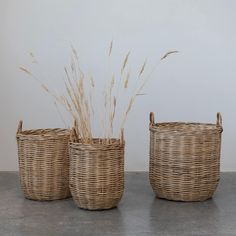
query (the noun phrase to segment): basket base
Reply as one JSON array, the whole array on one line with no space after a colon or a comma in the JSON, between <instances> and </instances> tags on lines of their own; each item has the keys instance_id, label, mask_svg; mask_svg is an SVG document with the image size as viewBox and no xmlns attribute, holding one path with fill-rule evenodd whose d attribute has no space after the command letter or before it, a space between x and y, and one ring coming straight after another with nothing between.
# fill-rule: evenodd
<instances>
[{"instance_id":1,"label":"basket base","mask_svg":"<svg viewBox=\"0 0 236 236\"><path fill-rule=\"evenodd\" d=\"M79 206L77 203L77 207L80 209L87 211L103 211L110 210L116 208L117 208L117 204L116 206L107 207L99 208L91 208Z\"/></svg>"},{"instance_id":2,"label":"basket base","mask_svg":"<svg viewBox=\"0 0 236 236\"><path fill-rule=\"evenodd\" d=\"M70 194L66 196L47 197L34 197L26 195L24 195L25 199L35 201L50 201L59 200L63 200L69 198L71 198L71 194Z\"/></svg>"},{"instance_id":3,"label":"basket base","mask_svg":"<svg viewBox=\"0 0 236 236\"><path fill-rule=\"evenodd\" d=\"M99 202L99 203L96 201L86 201L88 200L79 201L73 198L73 195L72 197L73 199L78 208L86 210L97 211L107 210L111 209L116 208L119 203L121 199L116 199L109 202Z\"/></svg>"},{"instance_id":4,"label":"basket base","mask_svg":"<svg viewBox=\"0 0 236 236\"><path fill-rule=\"evenodd\" d=\"M156 198L161 199L163 199L169 201L184 202L200 202L208 200L212 198L213 196L214 195L201 197L189 198L174 197L164 196L156 195Z\"/></svg>"}]
</instances>

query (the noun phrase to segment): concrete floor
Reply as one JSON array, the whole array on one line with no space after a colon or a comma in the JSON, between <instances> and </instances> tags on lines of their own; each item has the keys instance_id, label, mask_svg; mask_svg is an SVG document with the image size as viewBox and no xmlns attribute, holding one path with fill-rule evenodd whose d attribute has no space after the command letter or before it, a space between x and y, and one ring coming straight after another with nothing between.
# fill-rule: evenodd
<instances>
[{"instance_id":1,"label":"concrete floor","mask_svg":"<svg viewBox=\"0 0 236 236\"><path fill-rule=\"evenodd\" d=\"M229 236L236 235L236 173L222 173L220 184L214 198L204 202L198 203L188 203L167 201L155 198L148 181L148 177L147 173L126 173L126 189L122 200L117 208L110 210L93 212L80 209L76 207L71 199L49 202L39 202L24 199L20 190L18 176L18 172L0 172L0 236L20 235L25 236L60 236L65 235L70 236L77 235L81 236L86 235L110 236L115 235L145 236L160 235L165 236L169 235L180 236L198 235L217 236Z\"/></svg>"}]
</instances>

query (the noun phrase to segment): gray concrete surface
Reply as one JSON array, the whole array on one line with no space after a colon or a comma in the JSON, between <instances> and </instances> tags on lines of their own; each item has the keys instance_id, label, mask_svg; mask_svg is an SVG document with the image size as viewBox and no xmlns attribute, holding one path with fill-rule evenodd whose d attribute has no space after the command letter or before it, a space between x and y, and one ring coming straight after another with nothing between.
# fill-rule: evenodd
<instances>
[{"instance_id":1,"label":"gray concrete surface","mask_svg":"<svg viewBox=\"0 0 236 236\"><path fill-rule=\"evenodd\" d=\"M166 236L172 235L177 236L187 236L191 235L198 236L229 236L236 235L236 173L222 173L220 184L213 198L207 201L199 203L188 203L167 201L155 198L148 181L148 177L147 173L126 173L126 187L124 195L118 207L112 210L92 212L80 209L75 206L72 199L50 202L40 202L24 199L19 186L18 172L0 172L0 236L38 236L60 236L64 235L69 236L77 235L82 236L86 235L110 236L114 235L147 236L161 235Z\"/></svg>"}]
</instances>

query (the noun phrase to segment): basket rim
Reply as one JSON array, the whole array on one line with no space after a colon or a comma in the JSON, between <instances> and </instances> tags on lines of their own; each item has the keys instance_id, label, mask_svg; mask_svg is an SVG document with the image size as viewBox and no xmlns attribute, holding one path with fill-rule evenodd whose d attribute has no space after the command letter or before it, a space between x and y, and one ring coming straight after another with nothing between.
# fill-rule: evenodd
<instances>
[{"instance_id":1,"label":"basket rim","mask_svg":"<svg viewBox=\"0 0 236 236\"><path fill-rule=\"evenodd\" d=\"M200 122L192 122L176 121L172 121L168 122L168 121L166 122L159 122L152 124L152 126L165 125L171 124L182 125L186 125L184 124L189 125L203 125L218 126L214 123L210 123Z\"/></svg>"},{"instance_id":2,"label":"basket rim","mask_svg":"<svg viewBox=\"0 0 236 236\"><path fill-rule=\"evenodd\" d=\"M191 122L190 122L157 122L159 123L150 124L149 129L151 130L149 131L154 131L158 129L158 130L174 132L188 132L187 129L187 128L191 126L191 127L195 129L192 129L188 131L191 132L213 132L215 131L222 132L223 130L222 126L212 123ZM186 129L187 130L181 130L181 128L186 128ZM201 129L197 129L200 127L201 127Z\"/></svg>"},{"instance_id":3,"label":"basket rim","mask_svg":"<svg viewBox=\"0 0 236 236\"><path fill-rule=\"evenodd\" d=\"M36 138L34 139L41 138L52 138L54 139L62 137L69 137L70 133L69 129L57 128L47 128L45 129L32 129L21 131L16 134L16 138Z\"/></svg>"},{"instance_id":4,"label":"basket rim","mask_svg":"<svg viewBox=\"0 0 236 236\"><path fill-rule=\"evenodd\" d=\"M110 149L119 149L124 147L125 146L125 142L122 143L120 139L116 138L109 139L113 142L111 143L101 143L101 140L106 140L103 138L92 138L93 142L95 141L95 143L89 143L75 142L70 141L69 144L71 148L87 150L85 149L103 149L101 150Z\"/></svg>"}]
</instances>

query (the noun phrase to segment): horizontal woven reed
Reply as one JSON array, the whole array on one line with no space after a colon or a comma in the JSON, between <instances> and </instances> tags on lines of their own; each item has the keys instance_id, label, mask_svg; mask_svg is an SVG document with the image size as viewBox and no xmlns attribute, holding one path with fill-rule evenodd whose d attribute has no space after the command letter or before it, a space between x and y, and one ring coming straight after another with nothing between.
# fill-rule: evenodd
<instances>
[{"instance_id":1,"label":"horizontal woven reed","mask_svg":"<svg viewBox=\"0 0 236 236\"><path fill-rule=\"evenodd\" d=\"M154 114L150 112L150 152L149 175L151 185L157 197L171 200L182 201L202 201L212 197L217 187L220 177L220 155L221 145L222 121L220 113L217 114L217 124L191 123L176 122L168 123L154 123Z\"/></svg>"},{"instance_id":2,"label":"horizontal woven reed","mask_svg":"<svg viewBox=\"0 0 236 236\"><path fill-rule=\"evenodd\" d=\"M65 129L39 129L22 131L22 122L20 122L16 136L18 148L18 155L20 178L21 187L26 198L36 200L51 200L62 199L70 197L69 184L69 152L68 148L69 138L69 131Z\"/></svg>"},{"instance_id":3,"label":"horizontal woven reed","mask_svg":"<svg viewBox=\"0 0 236 236\"><path fill-rule=\"evenodd\" d=\"M70 144L70 188L73 199L78 207L90 210L100 210L113 208L117 206L122 196L124 189L124 143L117 139L112 139L110 144L102 144L99 139L93 139L93 144L87 144L72 142Z\"/></svg>"}]
</instances>

